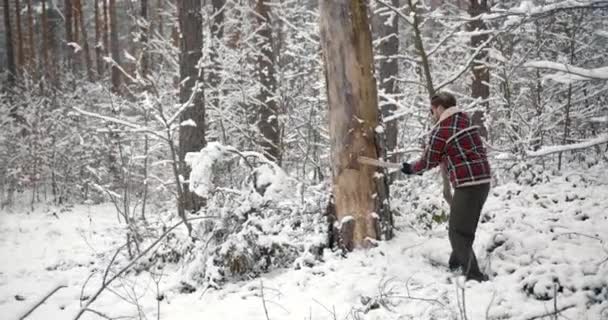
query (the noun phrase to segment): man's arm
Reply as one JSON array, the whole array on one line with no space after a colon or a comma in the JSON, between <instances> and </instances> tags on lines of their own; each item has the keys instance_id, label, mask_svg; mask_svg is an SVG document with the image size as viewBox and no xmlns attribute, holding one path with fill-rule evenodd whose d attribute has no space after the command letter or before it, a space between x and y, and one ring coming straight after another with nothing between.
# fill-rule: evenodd
<instances>
[{"instance_id":1,"label":"man's arm","mask_svg":"<svg viewBox=\"0 0 608 320\"><path fill-rule=\"evenodd\" d=\"M423 153L422 157L418 160L410 164L411 172L413 174L421 173L425 171L429 170L439 165L441 161L442 155L446 142L447 141L440 136L440 128L436 128L432 133L428 144Z\"/></svg>"}]
</instances>

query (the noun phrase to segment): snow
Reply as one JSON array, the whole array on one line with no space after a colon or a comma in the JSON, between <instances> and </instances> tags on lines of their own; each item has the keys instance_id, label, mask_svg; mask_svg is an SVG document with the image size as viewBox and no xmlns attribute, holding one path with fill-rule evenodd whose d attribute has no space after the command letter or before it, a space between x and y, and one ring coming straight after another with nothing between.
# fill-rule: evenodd
<instances>
[{"instance_id":1,"label":"snow","mask_svg":"<svg viewBox=\"0 0 608 320\"><path fill-rule=\"evenodd\" d=\"M548 61L533 61L525 63L524 66L534 68L546 69L558 71L565 73L570 76L564 80L564 76L555 75L551 75L552 78L560 81L589 80L595 79L600 80L608 80L608 66L591 69L587 69L566 64Z\"/></svg>"},{"instance_id":2,"label":"snow","mask_svg":"<svg viewBox=\"0 0 608 320\"><path fill-rule=\"evenodd\" d=\"M450 250L445 223L423 231L410 223L415 212L404 212L398 217L396 238L367 250L357 250L344 258L340 252L325 251L322 263L316 262L312 256L300 258L299 268L275 270L257 279L228 283L220 290L200 288L191 294L179 293L179 283L182 278L179 267L169 265L154 278L148 273L130 274L92 304L91 308L111 317L137 316L142 313L149 319L155 318L160 307L160 319L266 319L265 303L269 319L459 319L458 295L464 292L468 319L527 319L552 312L554 289L558 288L557 309L563 309L562 317L572 319L605 319L608 305L608 250L606 234L608 227L608 201L605 196L608 180L604 167L595 167L586 171L568 172L561 176L551 176L551 182L530 187L509 182L492 189L482 215L474 248L483 269L489 272L491 282L466 282L446 270ZM68 211L38 209L28 214L24 211L0 212L0 255L10 258L0 265L0 313L3 319L11 319L27 310L31 303L56 286L58 280L69 278L68 287L60 290L27 319L72 319L80 307L80 289L92 271L104 271L110 254L125 241L110 205L75 206ZM84 290L85 296L97 289L100 281L95 275ZM416 190L440 203L441 191ZM155 279L160 278L159 291L163 298L157 306ZM97 315L87 312L82 319L99 319ZM406 187L397 183L395 192L407 192ZM140 309L128 300L136 296ZM16 295L24 297L24 301L15 300Z\"/></svg>"},{"instance_id":3,"label":"snow","mask_svg":"<svg viewBox=\"0 0 608 320\"><path fill-rule=\"evenodd\" d=\"M589 140L576 143L572 144L553 146L545 146L540 149L536 151L528 152L528 156L533 157L537 157L547 155L553 153L568 151L573 151L588 148L597 145L601 144L608 143L608 134L604 134Z\"/></svg>"},{"instance_id":4,"label":"snow","mask_svg":"<svg viewBox=\"0 0 608 320\"><path fill-rule=\"evenodd\" d=\"M191 171L189 181L189 189L200 196L205 197L211 192L213 187L212 182L213 164L224 155L225 150L224 146L217 142L211 142L199 152L188 152L185 157L185 162L191 167Z\"/></svg>"},{"instance_id":5,"label":"snow","mask_svg":"<svg viewBox=\"0 0 608 320\"><path fill-rule=\"evenodd\" d=\"M194 120L190 119L184 121L179 125L182 127L186 126L197 127L196 122Z\"/></svg>"}]
</instances>

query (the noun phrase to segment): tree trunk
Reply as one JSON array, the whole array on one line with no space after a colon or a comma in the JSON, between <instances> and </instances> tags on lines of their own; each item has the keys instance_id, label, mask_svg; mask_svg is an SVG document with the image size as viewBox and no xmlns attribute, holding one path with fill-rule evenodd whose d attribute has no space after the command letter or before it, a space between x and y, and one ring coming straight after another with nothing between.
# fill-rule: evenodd
<instances>
[{"instance_id":1,"label":"tree trunk","mask_svg":"<svg viewBox=\"0 0 608 320\"><path fill-rule=\"evenodd\" d=\"M181 174L186 180L191 170L185 163L185 155L189 152L199 152L205 145L205 115L203 85L203 71L199 66L199 61L202 57L203 41L203 34L202 9L200 0L179 0L179 26L182 37L180 43L180 103L184 104L190 101L190 105L181 115L181 121L191 120L195 122L196 126L181 126L179 132L179 155ZM179 205L185 210L196 212L204 205L204 200L189 190L188 185L184 184L183 196Z\"/></svg>"},{"instance_id":2,"label":"tree trunk","mask_svg":"<svg viewBox=\"0 0 608 320\"><path fill-rule=\"evenodd\" d=\"M208 77L209 84L212 90L211 97L211 104L219 111L221 92L220 87L222 66L219 60L219 55L220 45L223 38L224 30L223 23L224 25L224 6L227 0L212 0L213 12L212 10L213 20L211 26L211 37L212 41L210 54L211 66L209 70Z\"/></svg>"},{"instance_id":3,"label":"tree trunk","mask_svg":"<svg viewBox=\"0 0 608 320\"><path fill-rule=\"evenodd\" d=\"M395 57L399 52L399 38L398 19L396 15L389 16L390 21L385 21L385 16L376 16L380 21L376 24L378 27L378 38L383 39L379 46L380 55L384 57L379 64L379 68L380 82L379 87L386 95L393 96L399 93L396 79L399 69L398 61ZM384 132L386 143L386 150L389 154L393 152L397 144L398 129L396 120L385 123L386 128ZM397 107L394 103L387 101L383 101L381 108L382 116L387 117L392 116ZM392 162L397 162L400 160L396 155L392 154L387 158ZM391 0L392 7L399 7L399 0Z\"/></svg>"},{"instance_id":4,"label":"tree trunk","mask_svg":"<svg viewBox=\"0 0 608 320\"><path fill-rule=\"evenodd\" d=\"M101 28L102 30L99 8L99 0L95 0L94 5L95 32L95 44L96 64L97 74L100 78L103 74L103 44L100 43L101 39ZM106 0L101 0L104 1Z\"/></svg>"},{"instance_id":5,"label":"tree trunk","mask_svg":"<svg viewBox=\"0 0 608 320\"><path fill-rule=\"evenodd\" d=\"M257 55L257 77L261 85L261 89L258 98L259 108L257 122L258 128L262 136L260 144L262 147L266 156L280 164L281 160L280 131L278 117L279 113L279 109L276 97L277 82L276 77L274 43L272 35L271 8L265 0L257 0L256 4L257 22L259 25L257 34L258 38L258 47L262 53Z\"/></svg>"},{"instance_id":6,"label":"tree trunk","mask_svg":"<svg viewBox=\"0 0 608 320\"><path fill-rule=\"evenodd\" d=\"M472 124L480 126L480 133L484 138L488 138L488 132L484 123L484 110L488 110L489 105L487 100L490 94L489 84L490 78L489 68L487 66L487 50L480 50L472 65L473 74L472 93L472 98L480 98L484 101L481 105L483 109L475 111L472 116ZM475 17L481 14L489 12L489 8L486 0L470 0L469 13L471 17ZM488 29L483 20L478 19L468 23L468 31L483 31ZM483 44L488 38L488 34L478 34L471 37L471 44L474 49Z\"/></svg>"},{"instance_id":7,"label":"tree trunk","mask_svg":"<svg viewBox=\"0 0 608 320\"><path fill-rule=\"evenodd\" d=\"M108 1L110 0L101 0L103 4L103 31L102 35L103 41L103 54L106 58L109 54L109 50L110 46L109 41L109 30L110 22L108 6ZM108 67L104 66L103 72L105 75L105 72L107 68Z\"/></svg>"},{"instance_id":8,"label":"tree trunk","mask_svg":"<svg viewBox=\"0 0 608 320\"><path fill-rule=\"evenodd\" d=\"M34 23L32 5L32 0L27 0L28 27L28 44L29 48L28 53L28 66L33 74L37 74L36 51L34 37Z\"/></svg>"},{"instance_id":9,"label":"tree trunk","mask_svg":"<svg viewBox=\"0 0 608 320\"><path fill-rule=\"evenodd\" d=\"M111 74L112 91L115 93L119 93L121 84L121 73L117 66L121 66L120 51L118 35L118 23L116 13L116 0L109 0L109 15L110 25L111 57L113 61L112 63Z\"/></svg>"},{"instance_id":10,"label":"tree trunk","mask_svg":"<svg viewBox=\"0 0 608 320\"><path fill-rule=\"evenodd\" d=\"M73 8L71 0L65 0L64 3L65 30L66 36L66 66L73 72L74 49L68 44L73 42L73 20L72 22L73 14Z\"/></svg>"},{"instance_id":11,"label":"tree trunk","mask_svg":"<svg viewBox=\"0 0 608 320\"><path fill-rule=\"evenodd\" d=\"M148 65L149 61L147 44L148 46L148 34L149 30L148 17L148 0L141 0L140 7L140 14L143 21L140 25L141 39L142 46L141 47L142 52L141 53L141 75L143 79L146 79L148 72L149 67Z\"/></svg>"},{"instance_id":12,"label":"tree trunk","mask_svg":"<svg viewBox=\"0 0 608 320\"><path fill-rule=\"evenodd\" d=\"M435 93L428 56L425 50L422 38L422 33L420 29L420 20L418 15L417 2L413 2L412 0L408 0L409 9L414 13L413 18L413 24L415 47L421 61L427 90L430 99ZM442 183L442 191L444 198L449 205L452 201L452 192L451 187L445 166L442 165L441 171Z\"/></svg>"},{"instance_id":13,"label":"tree trunk","mask_svg":"<svg viewBox=\"0 0 608 320\"><path fill-rule=\"evenodd\" d=\"M391 222L387 194L378 191L384 184L384 177L377 179L376 168L358 163L358 156L378 158L377 143L375 136L375 130L379 124L377 94L377 89L373 73L373 59L371 33L367 15L366 0L322 0L320 4L320 24L329 110L331 151L333 182L333 193L336 217L341 226L341 245L348 250L358 247L366 247L370 244L367 239L379 239L383 232L388 239L392 232L392 228L380 231L380 219Z\"/></svg>"},{"instance_id":14,"label":"tree trunk","mask_svg":"<svg viewBox=\"0 0 608 320\"><path fill-rule=\"evenodd\" d=\"M25 57L23 35L21 25L21 7L20 0L15 0L15 21L16 29L17 53L17 57L16 66L19 73L24 66L25 61Z\"/></svg>"},{"instance_id":15,"label":"tree trunk","mask_svg":"<svg viewBox=\"0 0 608 320\"><path fill-rule=\"evenodd\" d=\"M48 22L47 13L46 0L42 0L42 54L43 58L42 59L42 63L44 71L44 77L49 79L50 75L50 69L48 55L49 48L48 37L44 36L44 35L48 34Z\"/></svg>"},{"instance_id":16,"label":"tree trunk","mask_svg":"<svg viewBox=\"0 0 608 320\"><path fill-rule=\"evenodd\" d=\"M10 16L10 5L9 0L4 0L4 11L5 34L6 46L8 69L9 73L8 78L9 85L14 83L14 79L16 75L16 67L15 62L13 42L11 25Z\"/></svg>"},{"instance_id":17,"label":"tree trunk","mask_svg":"<svg viewBox=\"0 0 608 320\"><path fill-rule=\"evenodd\" d=\"M93 70L91 58L88 41L87 28L85 27L83 11L81 0L75 0L76 5L76 9L79 19L79 23L81 27L82 38L83 48L84 55L87 72L87 76L89 81L93 81Z\"/></svg>"}]
</instances>

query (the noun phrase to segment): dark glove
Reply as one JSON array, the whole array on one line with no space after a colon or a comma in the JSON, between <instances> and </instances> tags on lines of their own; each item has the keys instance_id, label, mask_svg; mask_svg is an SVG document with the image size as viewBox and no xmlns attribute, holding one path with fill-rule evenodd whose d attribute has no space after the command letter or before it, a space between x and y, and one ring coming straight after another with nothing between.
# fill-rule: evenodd
<instances>
[{"instance_id":1,"label":"dark glove","mask_svg":"<svg viewBox=\"0 0 608 320\"><path fill-rule=\"evenodd\" d=\"M408 175L413 174L412 168L408 162L403 162L401 168L401 172Z\"/></svg>"}]
</instances>

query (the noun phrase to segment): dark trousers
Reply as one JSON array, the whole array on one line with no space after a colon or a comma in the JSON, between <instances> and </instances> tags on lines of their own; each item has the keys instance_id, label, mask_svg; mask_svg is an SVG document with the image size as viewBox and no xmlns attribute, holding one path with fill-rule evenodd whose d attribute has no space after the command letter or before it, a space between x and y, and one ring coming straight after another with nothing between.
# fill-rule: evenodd
<instances>
[{"instance_id":1,"label":"dark trousers","mask_svg":"<svg viewBox=\"0 0 608 320\"><path fill-rule=\"evenodd\" d=\"M449 219L449 238L452 249L452 253L449 260L449 265L452 270L461 267L465 276L470 279L478 279L484 276L480 270L474 253L472 247L481 211L486 200L490 189L490 183L480 185L456 188L454 192Z\"/></svg>"}]
</instances>

